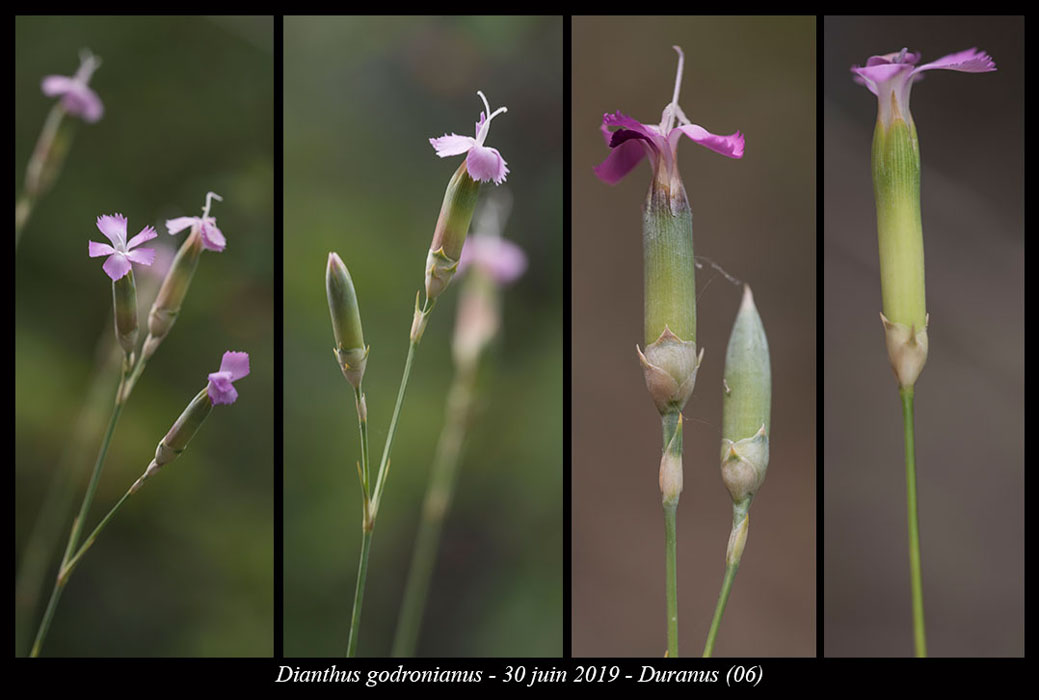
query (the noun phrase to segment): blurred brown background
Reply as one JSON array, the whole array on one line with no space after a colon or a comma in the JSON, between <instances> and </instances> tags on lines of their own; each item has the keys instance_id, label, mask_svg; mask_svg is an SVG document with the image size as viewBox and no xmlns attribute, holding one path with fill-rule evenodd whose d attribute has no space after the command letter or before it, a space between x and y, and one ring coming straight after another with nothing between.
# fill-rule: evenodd
<instances>
[{"instance_id":1,"label":"blurred brown background","mask_svg":"<svg viewBox=\"0 0 1039 700\"><path fill-rule=\"evenodd\" d=\"M924 594L929 653L936 656L1002 656L1023 654L1023 370L1024 366L1023 153L1023 22L1021 18L841 17L825 19L824 224L824 453L825 475L824 654L835 656L900 656L912 654L912 639L901 411L881 331L877 242L870 170L870 147L876 116L876 98L851 80L849 68L873 55L907 48L922 52L921 64L976 45L991 54L999 70L981 75L932 70L912 91L911 108L920 139L930 353L916 390L916 444Z\"/></svg>"},{"instance_id":2,"label":"blurred brown background","mask_svg":"<svg viewBox=\"0 0 1039 700\"><path fill-rule=\"evenodd\" d=\"M643 291L640 211L651 177L644 163L614 188L598 180L591 169L609 154L598 129L604 112L619 110L643 122L657 122L673 91L677 56L670 46L678 43L687 54L680 104L691 120L716 133L745 132L746 156L736 162L682 139L678 162L693 209L696 252L752 286L770 344L773 376L772 452L768 478L753 506L748 544L714 649L718 656L809 656L815 654L816 605L815 379L816 259L816 23L812 17L573 18L573 379L573 654L662 657L666 646L663 521L657 477L661 449L659 418L646 391L634 346L642 341ZM721 583L732 505L719 473L722 377L725 350L742 291L706 264L698 273L698 342L707 350L695 391L685 409L685 482L678 519L679 648L686 656L701 654Z\"/></svg>"}]
</instances>

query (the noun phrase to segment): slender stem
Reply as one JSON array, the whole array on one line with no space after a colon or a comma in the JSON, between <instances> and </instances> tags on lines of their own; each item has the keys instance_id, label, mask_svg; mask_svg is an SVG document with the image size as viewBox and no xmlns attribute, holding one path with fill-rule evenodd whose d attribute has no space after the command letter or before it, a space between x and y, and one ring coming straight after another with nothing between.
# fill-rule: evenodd
<instances>
[{"instance_id":1,"label":"slender stem","mask_svg":"<svg viewBox=\"0 0 1039 700\"><path fill-rule=\"evenodd\" d=\"M39 197L43 195L46 184L43 177L47 163L50 157L57 133L66 112L59 99L49 112L27 167L24 190L16 204L15 244L17 249L22 233Z\"/></svg>"},{"instance_id":2,"label":"slender stem","mask_svg":"<svg viewBox=\"0 0 1039 700\"><path fill-rule=\"evenodd\" d=\"M719 597L717 603L715 613L709 631L703 654L703 658L708 658L712 656L715 642L720 623L728 600L734 578L738 568L738 562L730 564L727 564Z\"/></svg>"},{"instance_id":3,"label":"slender stem","mask_svg":"<svg viewBox=\"0 0 1039 700\"><path fill-rule=\"evenodd\" d=\"M111 520L124 503L135 491L132 486L119 500L99 523L87 538L74 556L64 565L62 570L58 575L67 579L85 553L94 543L100 533Z\"/></svg>"},{"instance_id":4,"label":"slender stem","mask_svg":"<svg viewBox=\"0 0 1039 700\"><path fill-rule=\"evenodd\" d=\"M360 383L355 390L355 402L357 410L361 452L361 484L364 496L367 501L370 497L369 452L368 441L367 414L365 399Z\"/></svg>"},{"instance_id":5,"label":"slender stem","mask_svg":"<svg viewBox=\"0 0 1039 700\"><path fill-rule=\"evenodd\" d=\"M676 555L676 525L677 503L664 505L664 512L666 539L666 594L667 602L668 658L678 658L678 617L677 594Z\"/></svg>"},{"instance_id":6,"label":"slender stem","mask_svg":"<svg viewBox=\"0 0 1039 700\"><path fill-rule=\"evenodd\" d=\"M425 498L394 641L392 653L394 657L413 657L421 627L444 520L452 504L464 439L474 397L475 371L459 369L449 393L446 420L438 445Z\"/></svg>"},{"instance_id":7,"label":"slender stem","mask_svg":"<svg viewBox=\"0 0 1039 700\"><path fill-rule=\"evenodd\" d=\"M901 387L900 394L902 402L905 440L907 503L907 512L912 599L915 656L922 658L927 656L922 584L921 562L917 505L914 435L914 387Z\"/></svg>"},{"instance_id":8,"label":"slender stem","mask_svg":"<svg viewBox=\"0 0 1039 700\"><path fill-rule=\"evenodd\" d=\"M367 571L373 531L365 528L362 532L362 543L358 571L347 651L347 658L356 656L357 641L363 604L363 599L366 585Z\"/></svg>"},{"instance_id":9,"label":"slender stem","mask_svg":"<svg viewBox=\"0 0 1039 700\"><path fill-rule=\"evenodd\" d=\"M123 370L110 420L100 448L93 472L78 514L73 523L68 542L50 598L29 656L37 657L41 650L63 590L67 582L66 567L78 545L84 524L96 491L110 443L123 406L121 399L124 385L127 377L128 361L124 361Z\"/></svg>"}]
</instances>

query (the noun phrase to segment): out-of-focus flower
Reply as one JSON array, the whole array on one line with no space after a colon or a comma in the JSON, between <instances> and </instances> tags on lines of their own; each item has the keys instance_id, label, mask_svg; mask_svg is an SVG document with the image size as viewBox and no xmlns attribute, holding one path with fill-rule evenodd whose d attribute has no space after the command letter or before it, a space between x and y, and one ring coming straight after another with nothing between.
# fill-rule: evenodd
<instances>
[{"instance_id":1,"label":"out-of-focus flower","mask_svg":"<svg viewBox=\"0 0 1039 700\"><path fill-rule=\"evenodd\" d=\"M476 265L499 284L509 284L523 274L527 266L527 256L518 245L497 235L483 234L468 237L464 244L457 270L459 274L470 265Z\"/></svg>"},{"instance_id":2,"label":"out-of-focus flower","mask_svg":"<svg viewBox=\"0 0 1039 700\"><path fill-rule=\"evenodd\" d=\"M103 105L98 95L87 86L93 73L102 62L88 50L84 50L81 55L81 65L73 77L54 75L45 76L41 84L42 92L49 97L61 97L61 104L68 113L77 116L90 123L98 121L103 115Z\"/></svg>"}]
</instances>

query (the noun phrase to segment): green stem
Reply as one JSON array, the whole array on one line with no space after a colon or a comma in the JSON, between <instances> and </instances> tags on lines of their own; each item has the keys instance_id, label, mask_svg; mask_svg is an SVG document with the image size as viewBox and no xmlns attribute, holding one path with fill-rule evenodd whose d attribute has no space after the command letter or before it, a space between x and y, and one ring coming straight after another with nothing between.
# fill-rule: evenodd
<instances>
[{"instance_id":1,"label":"green stem","mask_svg":"<svg viewBox=\"0 0 1039 700\"><path fill-rule=\"evenodd\" d=\"M914 387L901 387L900 392L902 403L905 440L906 477L907 497L907 512L912 600L915 655L922 658L927 656L923 600L921 562L917 505L915 455L914 438Z\"/></svg>"},{"instance_id":2,"label":"green stem","mask_svg":"<svg viewBox=\"0 0 1039 700\"><path fill-rule=\"evenodd\" d=\"M709 631L703 654L703 658L708 658L712 656L715 642L720 623L728 600L734 578L738 568L738 562L726 565L721 591L717 603L715 613Z\"/></svg>"},{"instance_id":3,"label":"green stem","mask_svg":"<svg viewBox=\"0 0 1039 700\"><path fill-rule=\"evenodd\" d=\"M666 535L666 582L668 653L668 658L678 658L678 618L677 595L676 556L676 526L677 504L664 504L665 531Z\"/></svg>"},{"instance_id":4,"label":"green stem","mask_svg":"<svg viewBox=\"0 0 1039 700\"><path fill-rule=\"evenodd\" d=\"M357 641L363 604L371 542L373 533L371 529L363 529L362 534L362 543L358 571L347 651L347 658L356 656Z\"/></svg>"},{"instance_id":5,"label":"green stem","mask_svg":"<svg viewBox=\"0 0 1039 700\"><path fill-rule=\"evenodd\" d=\"M665 526L666 564L666 593L667 615L668 658L677 658L679 654L678 647L677 564L676 539L676 525L678 501L677 497L672 501L663 503ZM667 450L677 431L681 429L679 420L680 414L677 410L662 415L663 449Z\"/></svg>"},{"instance_id":6,"label":"green stem","mask_svg":"<svg viewBox=\"0 0 1039 700\"><path fill-rule=\"evenodd\" d=\"M102 442L90 481L78 514L73 523L68 542L50 598L29 656L38 657L40 653L63 590L67 582L66 566L72 557L78 546L83 527L96 491L110 443L123 406L122 394L127 375L128 360L124 360L123 370L117 391L116 398L110 420Z\"/></svg>"},{"instance_id":7,"label":"green stem","mask_svg":"<svg viewBox=\"0 0 1039 700\"><path fill-rule=\"evenodd\" d=\"M449 392L446 420L437 449L425 498L392 651L394 657L413 657L424 614L430 582L435 565L443 523L452 503L461 453L474 395L475 372L471 371L459 371Z\"/></svg>"},{"instance_id":8,"label":"green stem","mask_svg":"<svg viewBox=\"0 0 1039 700\"><path fill-rule=\"evenodd\" d=\"M44 173L60 126L66 111L58 100L49 112L27 167L24 190L16 204L15 244L17 249L22 233L39 197L44 194Z\"/></svg>"},{"instance_id":9,"label":"green stem","mask_svg":"<svg viewBox=\"0 0 1039 700\"><path fill-rule=\"evenodd\" d=\"M59 575L67 579L82 557L86 552L94 543L100 533L111 520L124 503L136 490L131 487L120 499L100 522L86 539L75 555L65 564Z\"/></svg>"}]
</instances>

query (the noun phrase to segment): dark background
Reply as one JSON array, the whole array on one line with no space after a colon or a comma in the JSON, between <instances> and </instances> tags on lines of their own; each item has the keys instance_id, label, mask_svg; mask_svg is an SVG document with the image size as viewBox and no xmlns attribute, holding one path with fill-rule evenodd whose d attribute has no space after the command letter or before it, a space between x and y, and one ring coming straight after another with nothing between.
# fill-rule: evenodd
<instances>
[{"instance_id":1,"label":"dark background","mask_svg":"<svg viewBox=\"0 0 1039 700\"><path fill-rule=\"evenodd\" d=\"M680 103L690 120L715 133L745 132L746 155L731 161L682 137L677 160L693 210L695 251L751 285L770 343L773 383L771 454L768 478L754 503L748 543L717 640L718 656L807 656L815 654L815 528L816 108L815 19L810 17L760 18L579 18L573 20L573 495L573 654L580 656L662 656L666 647L664 531L659 489L660 421L648 395L635 350L643 335L641 210L651 175L643 163L614 188L598 180L591 169L609 154L599 130L603 113L619 110L643 122L656 123L673 93L677 56L670 46L679 44L687 54ZM685 656L701 654L720 588L731 521L731 500L720 478L721 398L725 350L742 292L707 264L697 272L698 345L706 349L695 392L684 410L685 480L678 516L679 649Z\"/></svg>"},{"instance_id":2,"label":"dark background","mask_svg":"<svg viewBox=\"0 0 1039 700\"><path fill-rule=\"evenodd\" d=\"M350 269L359 300L366 342L371 346L365 377L372 463L378 465L404 364L416 293L422 286L425 260L446 185L461 157L438 159L428 139L452 132L471 135L483 106L475 92L483 89L493 108L508 107L492 124L487 144L500 150L511 171L506 182L515 203L503 234L525 248L529 270L504 296L504 334L481 379L482 398L469 433L452 510L446 520L417 653L424 656L558 656L562 654L562 312L563 295L562 20L556 17L357 18L289 18L285 19L285 609L285 653L289 656L341 656L346 648L360 541L361 503L355 465L359 452L354 396L335 363L324 277L328 251L337 251ZM416 356L374 536L358 649L359 656L387 656L390 650L431 460L444 419L446 394L453 372L449 348L459 287L453 284L438 302ZM492 193L494 184L484 184L481 199Z\"/></svg>"},{"instance_id":3,"label":"dark background","mask_svg":"<svg viewBox=\"0 0 1039 700\"><path fill-rule=\"evenodd\" d=\"M18 17L15 24L15 189L20 192L25 168L52 101L40 92L40 81L47 74L73 75L85 46L104 60L90 83L106 106L104 117L93 125L67 118L75 133L63 172L30 219L15 256L15 563L23 574L29 538L52 482L72 486L39 587L38 608L24 595L16 601L16 654L28 653L74 513L78 509L108 418L118 376L111 319L111 281L100 268L104 259L87 257L87 240L107 241L94 225L98 214L120 212L128 217L130 237L149 224L161 234L147 245L173 252L188 235L168 236L162 222L173 216L198 215L208 189L225 197L211 210L228 241L225 252L204 254L176 325L152 359L124 411L108 454L86 533L145 469L163 435L230 349L249 351L252 374L236 383L240 399L232 406L216 406L184 454L130 499L74 573L58 609L43 653L56 656L270 656L273 652L272 611L273 237L273 20L269 17L88 17L66 18ZM143 341L147 314L159 282L146 268L136 267Z\"/></svg>"},{"instance_id":4,"label":"dark background","mask_svg":"<svg viewBox=\"0 0 1039 700\"><path fill-rule=\"evenodd\" d=\"M876 97L851 81L850 66L863 64L869 56L907 48L922 52L921 64L976 45L991 54L999 70L981 75L934 70L912 88L911 109L920 140L922 213L926 258L929 358L916 387L916 447L924 594L929 654L936 656L1012 656L1024 653L1024 607L1024 439L1023 19L1010 17L830 17L825 22L824 105L824 272L825 655L832 656L905 656L913 653L901 409L878 314L881 308L876 227L870 169L870 147L876 116Z\"/></svg>"}]
</instances>

